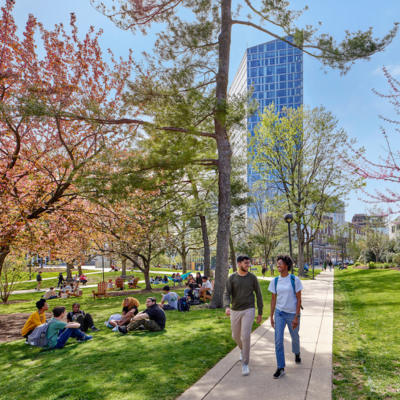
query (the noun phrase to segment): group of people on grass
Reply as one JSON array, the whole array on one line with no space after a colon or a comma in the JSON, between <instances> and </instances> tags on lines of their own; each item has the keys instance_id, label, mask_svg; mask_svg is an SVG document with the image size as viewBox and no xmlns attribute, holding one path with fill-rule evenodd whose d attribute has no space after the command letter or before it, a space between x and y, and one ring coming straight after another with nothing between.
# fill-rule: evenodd
<instances>
[{"instance_id":1,"label":"group of people on grass","mask_svg":"<svg viewBox=\"0 0 400 400\"><path fill-rule=\"evenodd\" d=\"M76 338L78 342L90 341L93 337L84 333L90 329L94 332L100 330L95 327L92 316L80 309L79 303L74 303L70 312L66 315L66 308L62 306L57 306L53 308L53 318L49 321L49 325L45 335L48 341L46 349L63 348L70 337ZM34 331L38 327L46 322L46 317L45 313L49 308L46 299L43 298L36 302L37 311L31 314L21 330L21 334L26 340L25 344L29 344L29 337ZM62 321L66 318L67 322Z\"/></svg>"},{"instance_id":2,"label":"group of people on grass","mask_svg":"<svg viewBox=\"0 0 400 400\"><path fill-rule=\"evenodd\" d=\"M242 363L242 376L249 375L250 348L251 330L256 313L255 296L257 300L257 323L261 323L263 310L263 300L259 282L256 276L249 271L251 259L247 256L239 256L237 260L238 270L229 276L225 288L223 300L226 315L230 316L232 335L240 350L240 355L239 359ZM278 255L277 260L277 268L279 276L271 280L268 290L272 293L271 306L271 325L275 330L275 348L277 364L277 369L273 376L276 380L285 374L284 331L287 324L292 340L292 351L295 356L295 364L301 364L299 334L302 284L299 278L290 273L293 267L293 261L289 255ZM166 319L165 311L177 309L179 296L166 285L159 305L155 297L149 297L146 301L146 310L139 312L140 301L132 297L127 297L122 303L122 314L112 315L106 325L123 334L133 331L144 329L151 331L160 331L165 329ZM61 320L65 317L65 307L58 306L53 309L53 322L49 327L46 334L49 341L48 348L62 348L70 337L75 338L80 342L91 340L92 336L84 334L88 329L97 330L90 315L80 310L79 303L74 303L72 311L67 314L67 324ZM184 296L190 301L195 295L196 290L202 298L211 297L213 288L207 277L198 273L195 278L189 274ZM28 338L35 328L46 321L45 311L49 310L45 299L41 299L36 304L38 310L29 317L22 330L21 335Z\"/></svg>"}]
</instances>

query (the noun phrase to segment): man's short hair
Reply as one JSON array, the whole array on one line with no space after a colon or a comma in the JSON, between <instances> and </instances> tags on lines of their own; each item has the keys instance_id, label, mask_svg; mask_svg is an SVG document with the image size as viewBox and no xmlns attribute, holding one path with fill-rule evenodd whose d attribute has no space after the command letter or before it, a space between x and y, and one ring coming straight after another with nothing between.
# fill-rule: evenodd
<instances>
[{"instance_id":1,"label":"man's short hair","mask_svg":"<svg viewBox=\"0 0 400 400\"><path fill-rule=\"evenodd\" d=\"M37 272L40 274L43 272L41 271Z\"/></svg>"},{"instance_id":2,"label":"man's short hair","mask_svg":"<svg viewBox=\"0 0 400 400\"><path fill-rule=\"evenodd\" d=\"M40 299L40 300L36 302L36 306L38 310L39 310L44 307L45 303L46 305L46 300L44 299Z\"/></svg>"},{"instance_id":3,"label":"man's short hair","mask_svg":"<svg viewBox=\"0 0 400 400\"><path fill-rule=\"evenodd\" d=\"M170 287L167 285L166 284L163 288L164 291L170 291Z\"/></svg>"},{"instance_id":4,"label":"man's short hair","mask_svg":"<svg viewBox=\"0 0 400 400\"><path fill-rule=\"evenodd\" d=\"M154 297L148 297L148 299L154 303L158 302L156 301L158 300Z\"/></svg>"},{"instance_id":5,"label":"man's short hair","mask_svg":"<svg viewBox=\"0 0 400 400\"><path fill-rule=\"evenodd\" d=\"M57 317L61 316L65 311L67 309L63 306L57 306L52 309L53 315L53 316L57 318Z\"/></svg>"},{"instance_id":6,"label":"man's short hair","mask_svg":"<svg viewBox=\"0 0 400 400\"><path fill-rule=\"evenodd\" d=\"M283 261L284 264L288 266L288 271L290 271L291 270L293 265L293 261L291 257L289 255L285 255L281 254L277 256L277 263L279 260Z\"/></svg>"},{"instance_id":7,"label":"man's short hair","mask_svg":"<svg viewBox=\"0 0 400 400\"><path fill-rule=\"evenodd\" d=\"M189 286L190 289L193 289L194 288L194 284L192 283L190 283Z\"/></svg>"},{"instance_id":8,"label":"man's short hair","mask_svg":"<svg viewBox=\"0 0 400 400\"><path fill-rule=\"evenodd\" d=\"M242 262L246 260L250 260L249 256L245 255L241 255L237 257L237 261L238 263Z\"/></svg>"},{"instance_id":9,"label":"man's short hair","mask_svg":"<svg viewBox=\"0 0 400 400\"><path fill-rule=\"evenodd\" d=\"M73 305L71 306L73 306L77 305L78 307L79 308L80 308L80 304L78 303L73 303Z\"/></svg>"},{"instance_id":10,"label":"man's short hair","mask_svg":"<svg viewBox=\"0 0 400 400\"><path fill-rule=\"evenodd\" d=\"M202 280L208 280L208 277L206 276L202 276Z\"/></svg>"},{"instance_id":11,"label":"man's short hair","mask_svg":"<svg viewBox=\"0 0 400 400\"><path fill-rule=\"evenodd\" d=\"M54 287L50 287L50 290L54 290Z\"/></svg>"}]
</instances>

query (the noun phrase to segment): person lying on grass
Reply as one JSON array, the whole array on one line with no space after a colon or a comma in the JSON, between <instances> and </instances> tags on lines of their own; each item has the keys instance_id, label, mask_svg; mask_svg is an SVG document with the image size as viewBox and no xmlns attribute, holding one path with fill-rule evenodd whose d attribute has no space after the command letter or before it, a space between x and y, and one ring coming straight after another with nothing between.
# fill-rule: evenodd
<instances>
[{"instance_id":1,"label":"person lying on grass","mask_svg":"<svg viewBox=\"0 0 400 400\"><path fill-rule=\"evenodd\" d=\"M49 307L45 299L41 299L35 303L38 310L32 313L24 325L22 329L21 334L25 339L28 339L28 336L33 332L35 328L42 324L46 322L45 310L46 312ZM25 343L28 344L27 340Z\"/></svg>"},{"instance_id":2,"label":"person lying on grass","mask_svg":"<svg viewBox=\"0 0 400 400\"><path fill-rule=\"evenodd\" d=\"M162 300L160 306L164 310L176 310L179 297L175 292L170 292L170 287L167 285L163 287L163 289L165 294L163 295L162 296ZM167 302L167 304L164 303Z\"/></svg>"},{"instance_id":3,"label":"person lying on grass","mask_svg":"<svg viewBox=\"0 0 400 400\"><path fill-rule=\"evenodd\" d=\"M127 325L129 326L118 326L118 331L123 334L126 334L130 331L134 331L138 329L145 329L151 331L161 331L165 329L166 320L166 316L163 310L156 302L156 298L150 296L146 301L146 310L142 311L132 318L132 322Z\"/></svg>"},{"instance_id":4,"label":"person lying on grass","mask_svg":"<svg viewBox=\"0 0 400 400\"><path fill-rule=\"evenodd\" d=\"M117 320L111 320L110 319L109 324L114 327L113 331L117 331L117 327L119 326L128 325L131 321L132 317L133 317L138 314L138 308L140 304L138 300L132 297L128 297L123 300L122 305L123 309L122 310L122 314L121 319Z\"/></svg>"},{"instance_id":5,"label":"person lying on grass","mask_svg":"<svg viewBox=\"0 0 400 400\"><path fill-rule=\"evenodd\" d=\"M76 322L80 324L80 328L79 329L83 332L87 332L89 328L93 331L91 332L99 331L99 329L94 326L94 322L92 317L90 314L86 313L82 310L80 310L80 304L78 303L74 303L72 307L72 311L70 311L67 315L67 321L70 322Z\"/></svg>"},{"instance_id":6,"label":"person lying on grass","mask_svg":"<svg viewBox=\"0 0 400 400\"><path fill-rule=\"evenodd\" d=\"M77 322L72 322L66 323L61 320L65 318L65 307L61 306L58 306L52 309L53 314L53 318L49 321L53 321L49 326L46 333L46 337L48 341L48 345L44 349L59 349L64 347L67 342L69 338L75 338L79 342L84 342L92 339L93 337L90 335L86 335L79 329L81 325Z\"/></svg>"}]
</instances>

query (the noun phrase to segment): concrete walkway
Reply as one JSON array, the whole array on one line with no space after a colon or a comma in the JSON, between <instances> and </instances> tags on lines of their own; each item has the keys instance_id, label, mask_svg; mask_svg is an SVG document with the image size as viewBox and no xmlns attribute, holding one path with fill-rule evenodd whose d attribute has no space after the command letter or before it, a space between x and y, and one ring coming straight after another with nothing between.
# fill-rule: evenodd
<instances>
[{"instance_id":1,"label":"concrete walkway","mask_svg":"<svg viewBox=\"0 0 400 400\"><path fill-rule=\"evenodd\" d=\"M300 324L301 364L296 366L291 348L291 342L288 329L285 330L285 345L286 373L281 379L275 380L272 376L276 370L276 363L274 341L274 331L270 324L270 318L252 333L252 343L250 361L250 375L244 378L241 374L241 364L238 360L239 351L237 347L217 364L196 383L179 397L178 400L217 400L226 399L255 400L263 399L318 400L330 400L332 388L332 352L333 330L333 272L326 271L318 275L315 281L302 281L304 289L302 293L303 307Z\"/></svg>"}]
</instances>

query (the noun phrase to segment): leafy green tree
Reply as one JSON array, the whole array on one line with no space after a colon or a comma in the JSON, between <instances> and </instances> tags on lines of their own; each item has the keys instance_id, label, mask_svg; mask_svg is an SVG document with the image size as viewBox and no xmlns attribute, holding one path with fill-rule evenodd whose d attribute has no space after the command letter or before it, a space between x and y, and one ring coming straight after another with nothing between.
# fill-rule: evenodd
<instances>
[{"instance_id":1,"label":"leafy green tree","mask_svg":"<svg viewBox=\"0 0 400 400\"><path fill-rule=\"evenodd\" d=\"M382 39L372 39L372 28L364 32L346 33L346 38L339 44L328 34L318 34L316 29L308 25L304 28L296 26L296 21L303 11L291 11L287 0L264 0L256 6L248 0L239 6L237 12L233 13L231 0L213 1L198 1L162 0L146 1L128 0L119 2L119 8L106 1L90 0L93 4L121 28L144 33L154 24L161 24L162 28L155 43L154 56L147 55L147 68L139 65L137 69L136 80L132 85L127 107L139 108L153 120L149 122L134 118L115 121L101 115L101 120L113 124L130 123L154 128L166 132L183 133L190 137L196 136L214 139L218 150L218 159L202 160L218 167L219 180L216 280L211 307L221 307L224 288L228 273L228 260L230 229L231 185L230 181L232 150L228 132L235 124L239 124L245 116L239 102L231 106L228 97L228 87L232 29L236 25L244 25L265 33L274 38L279 38L320 61L322 65L340 69L345 74L356 59L365 59L382 50L390 43L397 32L397 25ZM161 125L158 112L161 103L178 105L180 112L161 115ZM252 15L259 19L259 23L251 22ZM166 118L172 123L164 125ZM292 35L293 43L286 38ZM163 104L160 110L168 110ZM212 130L202 129L212 126Z\"/></svg>"},{"instance_id":2,"label":"leafy green tree","mask_svg":"<svg viewBox=\"0 0 400 400\"><path fill-rule=\"evenodd\" d=\"M330 112L321 107L311 110L306 108L292 109L284 109L280 114L272 104L264 110L260 123L255 129L254 135L250 140L250 144L253 150L252 166L261 176L259 190L266 188L265 195L281 207L284 205L294 216L294 220L298 250L298 263L300 276L304 274L304 248L310 241L311 234L319 230L323 216L328 213L340 210L343 206L339 199L345 196L350 190L358 187L362 184L362 180L345 174L340 167L342 158L347 158L345 143L348 135L341 129L337 130L337 121Z\"/></svg>"}]
</instances>

